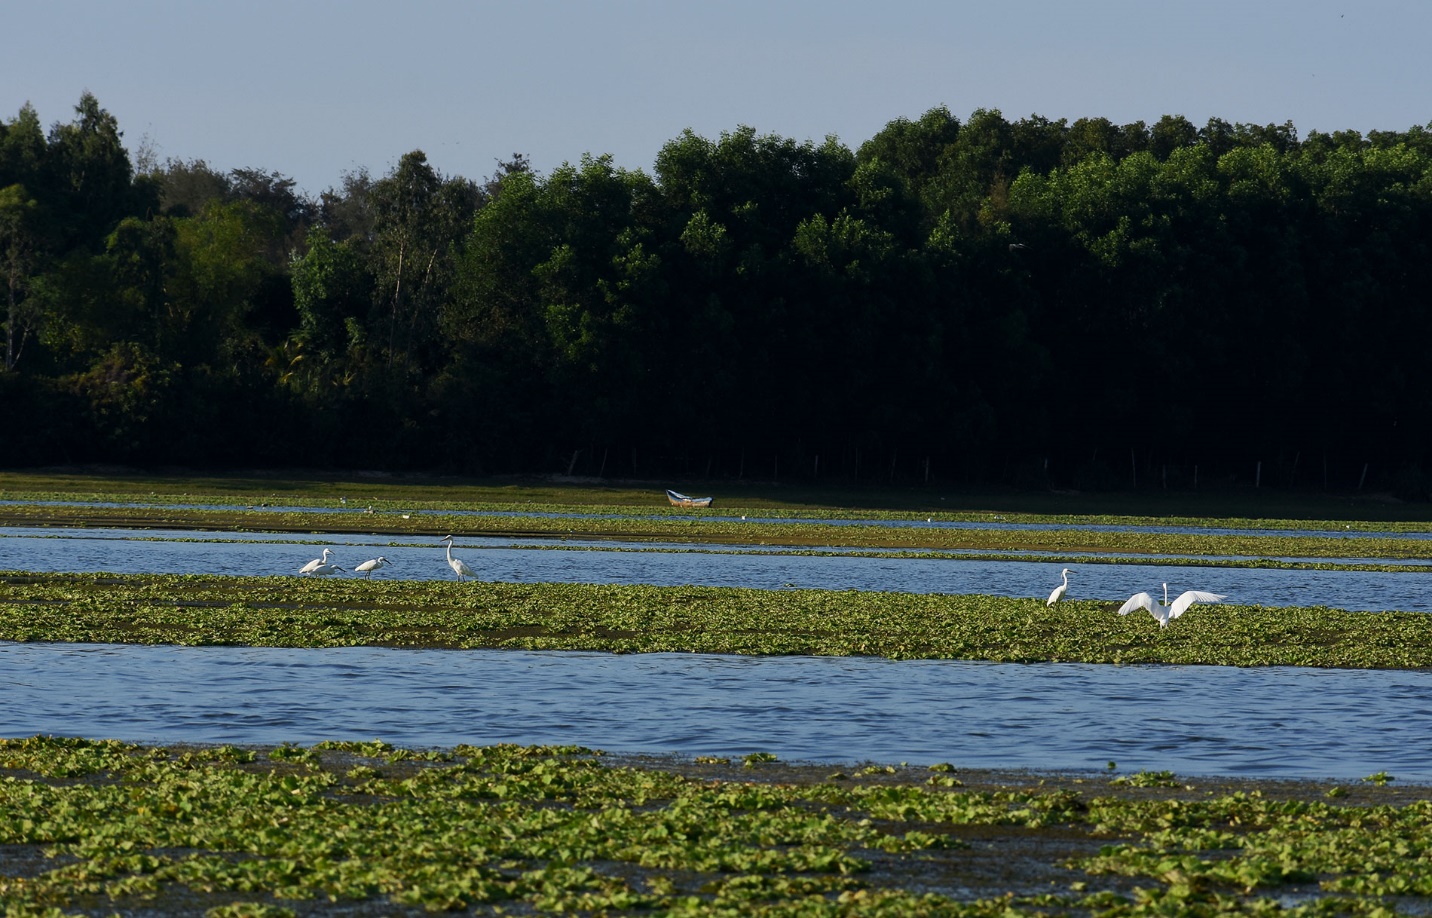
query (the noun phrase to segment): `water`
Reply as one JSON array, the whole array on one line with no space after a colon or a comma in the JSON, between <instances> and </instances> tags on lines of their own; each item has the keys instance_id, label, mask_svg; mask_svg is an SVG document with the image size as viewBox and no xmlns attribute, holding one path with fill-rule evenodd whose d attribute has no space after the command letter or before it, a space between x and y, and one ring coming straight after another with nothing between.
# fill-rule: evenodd
<instances>
[{"instance_id":1,"label":"water","mask_svg":"<svg viewBox=\"0 0 1432 918\"><path fill-rule=\"evenodd\" d=\"M497 743L577 743L618 753L738 756L761 750L789 761L951 763L958 766L1101 772L1113 760L1121 771L1170 770L1179 775L1356 779L1383 770L1406 782L1432 782L1432 673L1268 668L1036 665L814 657L751 658L686 654L619 655L551 652L394 650L377 648L301 649L40 644L0 644L0 735L14 737L44 733L162 743L308 744L326 739L380 739L414 748Z\"/></svg>"},{"instance_id":2,"label":"water","mask_svg":"<svg viewBox=\"0 0 1432 918\"><path fill-rule=\"evenodd\" d=\"M1226 594L1230 603L1272 606L1325 606L1363 612L1403 611L1432 612L1432 569L1428 573L1227 568L1036 561L1002 561L790 555L761 550L733 554L729 546L632 549L620 543L471 537L458 541L455 553L474 567L481 578L494 581L717 586L976 594L1044 598L1061 580L1061 567L1072 567L1070 598L1119 602L1142 590L1161 596L1166 581L1173 597L1189 588ZM0 528L0 569L46 572L78 572L273 575L294 574L325 547L335 548L335 562L349 570L360 561L381 555L394 563L377 574L378 579L453 579L442 545L362 535L312 535L310 544L298 544L291 535L256 534L224 535L222 541L188 541L201 535L193 532Z\"/></svg>"},{"instance_id":3,"label":"water","mask_svg":"<svg viewBox=\"0 0 1432 918\"><path fill-rule=\"evenodd\" d=\"M0 737L45 733L167 743L267 743L376 738L416 748L500 742L583 744L615 752L737 756L760 750L798 761L952 763L961 766L1100 772L1112 760L1120 770L1350 780L1384 770L1407 782L1432 780L1432 674L1419 672L1004 664L833 658L346 649L200 648L52 644L0 644ZM1432 583L1421 573L1290 571L1036 561L985 561L785 555L758 548L733 554L728 547L642 546L611 542L468 538L455 551L491 580L951 592L1044 597L1059 581L1063 564L1073 567L1071 597L1121 601L1134 592L1198 588L1228 594L1230 602L1270 606L1321 605L1372 612L1396 609L1432 612ZM379 579L451 578L442 546L361 535L210 534L143 530L0 529L0 569L72 572L289 574L330 546L345 567L381 554L395 562Z\"/></svg>"}]
</instances>

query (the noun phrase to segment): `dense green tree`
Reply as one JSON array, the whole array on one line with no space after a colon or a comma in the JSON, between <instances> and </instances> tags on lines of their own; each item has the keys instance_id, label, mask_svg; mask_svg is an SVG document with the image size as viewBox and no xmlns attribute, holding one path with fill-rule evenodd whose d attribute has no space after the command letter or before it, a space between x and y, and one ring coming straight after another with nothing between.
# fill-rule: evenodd
<instances>
[{"instance_id":1,"label":"dense green tree","mask_svg":"<svg viewBox=\"0 0 1432 918\"><path fill-rule=\"evenodd\" d=\"M33 305L26 301L32 279L52 253L54 227L36 195L44 193L47 180L45 169L47 147L35 109L27 103L11 122L0 121L0 265L3 269L6 292L5 325L6 329L5 370L16 367L39 320Z\"/></svg>"},{"instance_id":2,"label":"dense green tree","mask_svg":"<svg viewBox=\"0 0 1432 918\"><path fill-rule=\"evenodd\" d=\"M45 166L48 149L37 112L31 105L26 104L10 122L0 121L0 187L18 183L36 190L45 179Z\"/></svg>"},{"instance_id":3,"label":"dense green tree","mask_svg":"<svg viewBox=\"0 0 1432 918\"><path fill-rule=\"evenodd\" d=\"M158 184L161 208L165 214L176 217L188 217L198 214L211 202L223 202L229 199L233 193L233 183L227 174L216 171L203 160L196 159L188 161L169 159L151 175Z\"/></svg>"},{"instance_id":4,"label":"dense green tree","mask_svg":"<svg viewBox=\"0 0 1432 918\"><path fill-rule=\"evenodd\" d=\"M4 274L6 293L6 336L4 370L12 370L23 354L24 348L35 322L35 316L25 301L29 280L38 256L39 206L20 183L0 188L0 268Z\"/></svg>"},{"instance_id":5,"label":"dense green tree","mask_svg":"<svg viewBox=\"0 0 1432 918\"><path fill-rule=\"evenodd\" d=\"M1149 149L1159 160L1167 160L1175 151L1192 146L1198 142L1198 128L1182 115L1164 115L1149 130Z\"/></svg>"},{"instance_id":6,"label":"dense green tree","mask_svg":"<svg viewBox=\"0 0 1432 918\"><path fill-rule=\"evenodd\" d=\"M167 326L173 343L160 352L175 355L186 365L211 364L231 365L257 346L260 328L253 315L261 308L266 279L281 269L272 260L273 240L285 238L288 232L279 211L243 198L227 203L209 202L198 215L174 221L178 263L169 284Z\"/></svg>"},{"instance_id":7,"label":"dense green tree","mask_svg":"<svg viewBox=\"0 0 1432 918\"><path fill-rule=\"evenodd\" d=\"M326 229L329 237L337 241L352 241L366 247L373 239L374 216L372 194L374 181L367 171L362 169L343 175L341 190L329 189L320 195L318 206L318 220Z\"/></svg>"},{"instance_id":8,"label":"dense green tree","mask_svg":"<svg viewBox=\"0 0 1432 918\"><path fill-rule=\"evenodd\" d=\"M1104 155L1117 160L1146 149L1149 142L1149 134L1145 125L1141 122L1120 126L1103 117L1088 117L1075 120L1070 126L1067 134L1063 158L1064 165L1073 165L1092 155Z\"/></svg>"},{"instance_id":9,"label":"dense green tree","mask_svg":"<svg viewBox=\"0 0 1432 918\"><path fill-rule=\"evenodd\" d=\"M959 136L961 122L944 107L937 107L928 111L916 121L898 117L859 147L858 158L862 162L878 159L882 161L907 183L912 194L920 195L924 185L936 175L942 157Z\"/></svg>"},{"instance_id":10,"label":"dense green tree","mask_svg":"<svg viewBox=\"0 0 1432 918\"><path fill-rule=\"evenodd\" d=\"M444 178L431 167L421 150L405 154L392 174L374 183L370 195L375 220L370 257L373 267L376 312L382 315L382 333L374 336L374 344L383 350L387 366L401 373L431 372L436 366L438 324L442 303L452 276L456 242L470 222L479 200L475 184L462 178Z\"/></svg>"},{"instance_id":11,"label":"dense green tree","mask_svg":"<svg viewBox=\"0 0 1432 918\"><path fill-rule=\"evenodd\" d=\"M1198 129L1180 115L1121 125L1094 116L1065 122L978 109L962 122L943 107L893 121L853 153L834 138L805 143L740 127L713 140L687 130L662 147L650 175L589 155L541 176L517 153L481 183L441 174L416 150L379 178L357 170L313 202L280 173L173 160L135 172L115 121L86 93L72 122L44 132L31 106L0 126L0 263L6 276L6 369L0 376L0 461L269 462L639 475L742 475L924 481L927 475L1081 487L1191 483L1197 473L1305 485L1352 486L1364 479L1422 498L1432 491L1432 379L1418 369L1432 319L1432 129L1298 135L1292 124L1247 125L1214 118Z\"/></svg>"},{"instance_id":12,"label":"dense green tree","mask_svg":"<svg viewBox=\"0 0 1432 918\"><path fill-rule=\"evenodd\" d=\"M310 351L330 359L350 348L361 348L365 342L364 323L372 300L371 277L364 269L362 256L354 240L333 241L326 227L314 227L308 235L305 253L292 263L292 277L295 305L300 322L296 335L300 343Z\"/></svg>"},{"instance_id":13,"label":"dense green tree","mask_svg":"<svg viewBox=\"0 0 1432 918\"><path fill-rule=\"evenodd\" d=\"M157 208L158 189L150 183L137 183L115 118L101 107L93 95L85 93L76 107L76 119L68 124L57 124L50 133L46 155L50 183L55 193L53 205L66 232L66 244L100 248L119 221L128 216L139 216Z\"/></svg>"}]
</instances>

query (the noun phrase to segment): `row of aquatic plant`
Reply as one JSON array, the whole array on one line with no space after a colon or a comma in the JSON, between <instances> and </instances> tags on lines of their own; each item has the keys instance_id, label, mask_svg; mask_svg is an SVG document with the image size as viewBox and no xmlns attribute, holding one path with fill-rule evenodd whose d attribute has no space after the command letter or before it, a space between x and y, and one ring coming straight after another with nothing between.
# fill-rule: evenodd
<instances>
[{"instance_id":1,"label":"row of aquatic plant","mask_svg":"<svg viewBox=\"0 0 1432 918\"><path fill-rule=\"evenodd\" d=\"M998 491L945 493L934 488L824 487L738 481L723 482L714 508L700 512L670 507L660 485L562 482L540 479L510 480L369 476L288 478L209 475L191 476L102 475L0 470L0 501L220 505L255 508L281 506L386 511L418 510L697 516L711 515L803 519L914 520L1091 525L1151 525L1261 529L1432 531L1432 507L1390 500L1378 495L1261 491L1151 492L1113 495Z\"/></svg>"},{"instance_id":2,"label":"row of aquatic plant","mask_svg":"<svg viewBox=\"0 0 1432 918\"><path fill-rule=\"evenodd\" d=\"M6 916L101 914L276 916L436 912L820 916L1050 915L1389 914L1391 905L1426 910L1432 893L1432 806L1426 793L1371 783L1345 788L1308 784L1293 795L1179 783L1166 774L1008 781L951 766L870 766L845 773L775 763L769 754L681 763L615 762L582 747L459 746L448 750L404 750L376 740L267 747L153 747L111 741L37 737L0 741L0 906Z\"/></svg>"},{"instance_id":3,"label":"row of aquatic plant","mask_svg":"<svg viewBox=\"0 0 1432 918\"><path fill-rule=\"evenodd\" d=\"M366 646L469 649L473 648L785 655L868 655L899 659L932 658L1018 662L1148 663L1373 668L1432 668L1432 617L1423 613L1355 613L1330 608L1199 605L1164 629L1148 615L1119 616L1116 603L1075 599L1048 609L1043 600L994 596L814 590L763 590L717 587L422 581L311 580L289 577L236 577L197 575L118 575L0 572L0 640L305 647Z\"/></svg>"},{"instance_id":4,"label":"row of aquatic plant","mask_svg":"<svg viewBox=\"0 0 1432 918\"><path fill-rule=\"evenodd\" d=\"M458 515L433 511L332 513L292 510L16 504L0 506L0 527L111 527L307 533L351 533L438 537L450 533L472 536L569 538L804 547L848 547L884 550L1037 552L1071 554L1174 555L1260 559L1356 557L1391 560L1432 560L1432 539L1388 535L1348 538L1319 534L1115 531L1079 528L991 529L764 521L673 515L634 516Z\"/></svg>"}]
</instances>

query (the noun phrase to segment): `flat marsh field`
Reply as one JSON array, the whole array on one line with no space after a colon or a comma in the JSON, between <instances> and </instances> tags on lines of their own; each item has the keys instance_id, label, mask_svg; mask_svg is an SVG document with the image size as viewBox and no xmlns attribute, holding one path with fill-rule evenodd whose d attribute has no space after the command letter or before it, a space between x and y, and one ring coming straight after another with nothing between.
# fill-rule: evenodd
<instances>
[{"instance_id":1,"label":"flat marsh field","mask_svg":"<svg viewBox=\"0 0 1432 918\"><path fill-rule=\"evenodd\" d=\"M784 763L759 753L740 758L619 758L577 746L399 749L378 741L271 747L153 747L92 738L19 737L0 740L0 915L242 916L476 914L701 915L1376 915L1432 913L1432 790L1381 773L1342 783L1184 778L1165 772L1060 774L860 762L838 767ZM1049 613L1040 599L805 591L148 575L60 574L0 571L0 640L596 649L622 653L677 649L758 654L813 653L980 659L1429 668L1432 636L1426 616L1211 605L1163 630L1148 616L1117 617L1098 602L1074 602ZM1357 528L1389 533L1366 546L1379 564L1425 558L1426 541L1397 535L1431 530L1432 507L1362 497L1261 493L1097 495L956 494L919 489L846 491L669 483L669 487L718 498L710 515L763 517L761 539L796 550L827 544L876 552L1117 551L1222 554L1252 565L1272 554L1336 558L1315 530ZM661 486L370 478L85 476L71 473L0 473L0 525L330 531L337 520L357 531L430 536L500 532L562 536L539 518L458 515L463 510L607 513L582 533L635 541L737 539L727 524L665 506ZM1071 523L1061 534L939 530L873 534L801 520L913 517ZM1280 531L1278 536L1110 535L1080 526L1153 521L1197 527ZM340 516L285 508L351 508Z\"/></svg>"}]
</instances>

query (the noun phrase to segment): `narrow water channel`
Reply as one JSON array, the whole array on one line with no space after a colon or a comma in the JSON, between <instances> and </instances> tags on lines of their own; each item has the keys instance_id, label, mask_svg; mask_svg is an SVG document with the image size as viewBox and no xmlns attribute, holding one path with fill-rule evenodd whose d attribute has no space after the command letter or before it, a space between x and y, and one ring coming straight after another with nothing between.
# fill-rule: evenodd
<instances>
[{"instance_id":1,"label":"narrow water channel","mask_svg":"<svg viewBox=\"0 0 1432 918\"><path fill-rule=\"evenodd\" d=\"M466 537L454 549L487 581L682 585L975 594L1043 598L1061 582L1061 567L1073 568L1069 598L1120 602L1142 590L1161 596L1161 584L1167 582L1172 596L1193 588L1227 595L1230 604L1275 606L1324 606L1362 612L1406 611L1432 612L1432 567L1425 573L1330 570L1290 570L1109 563L934 559L785 554L767 551L733 552L731 546L659 546L642 549L613 543ZM291 536L225 534L219 542L215 534L130 530L72 530L0 529L0 569L48 572L261 575L291 575L327 546L335 550L334 561L348 570L361 561L381 555L394 562L378 574L379 579L453 579L441 544L420 545L379 536L314 534L302 545Z\"/></svg>"},{"instance_id":2,"label":"narrow water channel","mask_svg":"<svg viewBox=\"0 0 1432 918\"><path fill-rule=\"evenodd\" d=\"M1283 668L1044 665L810 657L755 658L682 654L623 655L508 651L416 651L373 648L301 649L39 644L0 644L0 736L71 735L163 743L311 743L326 739L382 739L404 747L443 747L463 743L574 743L621 753L739 756L760 750L790 761L909 763L1061 771L1164 770L1184 775L1357 779L1383 770L1407 782L1432 782L1432 673Z\"/></svg>"}]
</instances>

